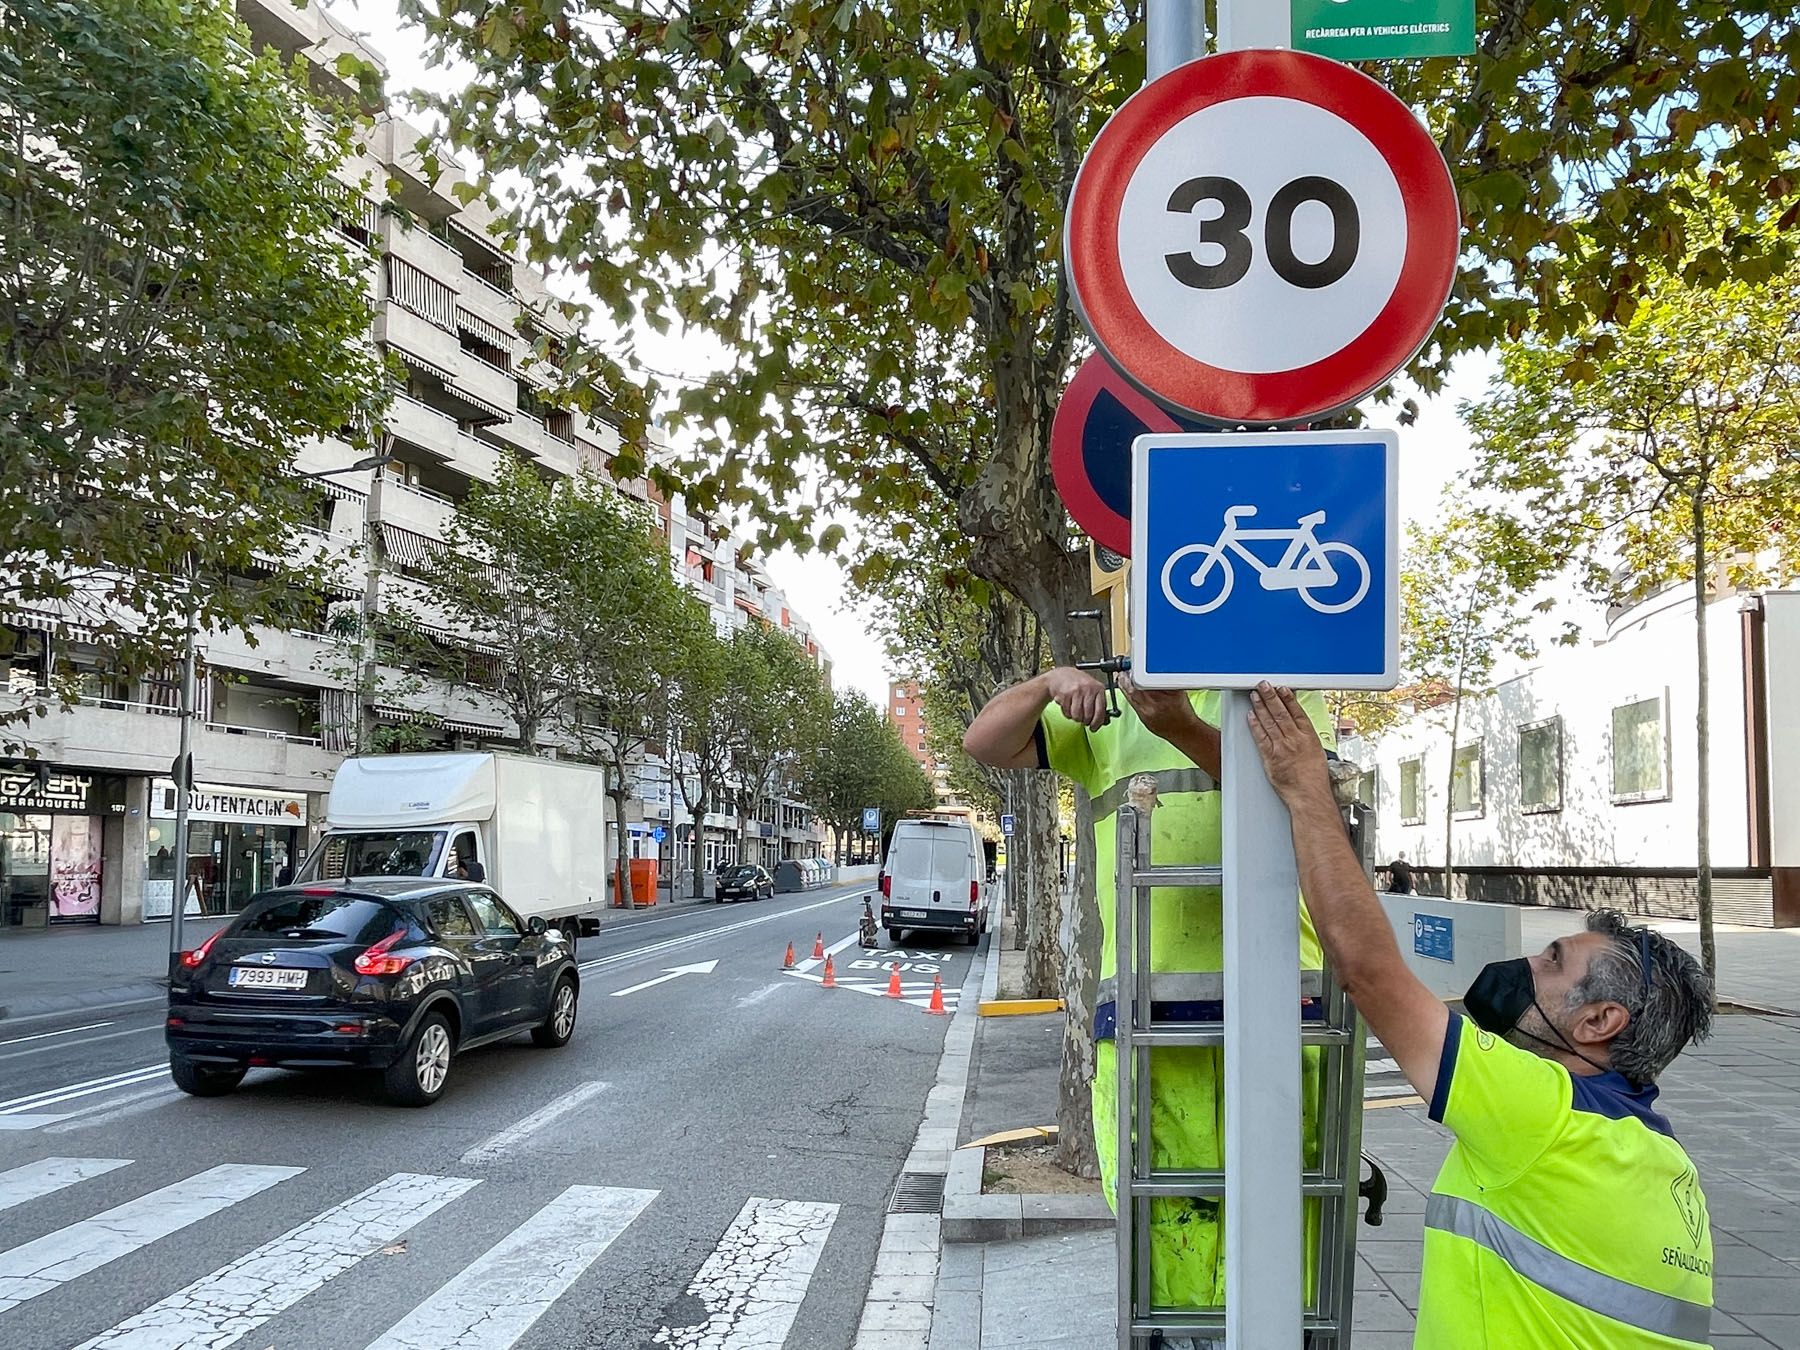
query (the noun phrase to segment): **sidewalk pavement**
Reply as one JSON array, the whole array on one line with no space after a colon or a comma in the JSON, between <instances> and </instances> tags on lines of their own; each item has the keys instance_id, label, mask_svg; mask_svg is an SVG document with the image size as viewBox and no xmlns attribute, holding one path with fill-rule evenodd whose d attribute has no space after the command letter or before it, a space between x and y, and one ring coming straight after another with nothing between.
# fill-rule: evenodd
<instances>
[{"instance_id":1,"label":"sidewalk pavement","mask_svg":"<svg viewBox=\"0 0 1800 1350\"><path fill-rule=\"evenodd\" d=\"M1720 1015L1711 1041L1687 1051L1663 1077L1661 1104L1697 1165L1708 1197L1716 1259L1714 1350L1800 1350L1800 1127L1800 1016ZM947 1240L940 1261L930 1350L1094 1350L1114 1343L1114 1228L1105 1225L962 1243ZM1380 1228L1358 1224L1354 1350L1399 1350L1410 1345L1418 1299L1424 1201L1451 1140L1412 1097L1365 1109L1363 1148L1380 1161L1391 1189ZM1061 1016L980 1020L961 1140L1003 1127L1043 1124L1055 1116ZM1720 930L1721 998L1776 1007L1800 1005L1792 990L1800 933L1774 930ZM1527 951L1580 926L1579 912L1528 910L1522 934ZM1676 940L1697 948L1697 933L1667 923Z\"/></svg>"},{"instance_id":2,"label":"sidewalk pavement","mask_svg":"<svg viewBox=\"0 0 1800 1350\"><path fill-rule=\"evenodd\" d=\"M0 1022L90 1009L95 1011L158 1002L166 995L170 932L167 920L123 926L60 924L37 930L0 930ZM630 911L608 910L602 919L603 927L627 926L675 909L710 903L710 896L694 896ZM224 924L225 917L189 917L183 924L183 946L192 949Z\"/></svg>"}]
</instances>

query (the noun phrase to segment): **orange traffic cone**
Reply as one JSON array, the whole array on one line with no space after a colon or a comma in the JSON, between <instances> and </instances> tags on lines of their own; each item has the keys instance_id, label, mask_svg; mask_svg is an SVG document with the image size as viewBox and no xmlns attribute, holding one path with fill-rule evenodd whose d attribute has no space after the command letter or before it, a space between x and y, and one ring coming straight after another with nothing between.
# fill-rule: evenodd
<instances>
[{"instance_id":1,"label":"orange traffic cone","mask_svg":"<svg viewBox=\"0 0 1800 1350\"><path fill-rule=\"evenodd\" d=\"M898 999L902 997L902 991L899 967L897 963L890 963L890 978L886 992L886 997Z\"/></svg>"},{"instance_id":2,"label":"orange traffic cone","mask_svg":"<svg viewBox=\"0 0 1800 1350\"><path fill-rule=\"evenodd\" d=\"M822 932L816 935L811 959L818 960L823 959L827 956L822 945Z\"/></svg>"},{"instance_id":3,"label":"orange traffic cone","mask_svg":"<svg viewBox=\"0 0 1800 1350\"><path fill-rule=\"evenodd\" d=\"M795 956L792 942L790 940L787 945L781 969L785 971L794 969L795 965Z\"/></svg>"},{"instance_id":4,"label":"orange traffic cone","mask_svg":"<svg viewBox=\"0 0 1800 1350\"><path fill-rule=\"evenodd\" d=\"M934 977L934 984L928 1008L929 1013L942 1015L946 1013L942 992L941 975Z\"/></svg>"},{"instance_id":5,"label":"orange traffic cone","mask_svg":"<svg viewBox=\"0 0 1800 1350\"><path fill-rule=\"evenodd\" d=\"M823 988L833 988L836 984L831 957L826 956L822 984Z\"/></svg>"}]
</instances>

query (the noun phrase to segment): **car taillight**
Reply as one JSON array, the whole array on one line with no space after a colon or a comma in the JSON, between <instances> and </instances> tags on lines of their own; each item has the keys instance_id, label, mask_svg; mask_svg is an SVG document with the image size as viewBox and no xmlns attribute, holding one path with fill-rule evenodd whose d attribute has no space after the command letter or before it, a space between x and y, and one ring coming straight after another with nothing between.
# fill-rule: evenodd
<instances>
[{"instance_id":1,"label":"car taillight","mask_svg":"<svg viewBox=\"0 0 1800 1350\"><path fill-rule=\"evenodd\" d=\"M416 959L408 955L392 955L389 950L406 935L407 929L399 928L370 947L353 961L353 968L361 975L381 976L399 974Z\"/></svg>"},{"instance_id":2,"label":"car taillight","mask_svg":"<svg viewBox=\"0 0 1800 1350\"><path fill-rule=\"evenodd\" d=\"M884 898L891 898L891 875L883 875L880 879L880 892Z\"/></svg>"},{"instance_id":3,"label":"car taillight","mask_svg":"<svg viewBox=\"0 0 1800 1350\"><path fill-rule=\"evenodd\" d=\"M180 958L183 968L194 969L206 959L210 951L224 930L220 929L207 938L199 947L182 953Z\"/></svg>"},{"instance_id":4,"label":"car taillight","mask_svg":"<svg viewBox=\"0 0 1800 1350\"><path fill-rule=\"evenodd\" d=\"M970 886L969 906L972 908L976 907L979 902L979 882L972 880Z\"/></svg>"}]
</instances>

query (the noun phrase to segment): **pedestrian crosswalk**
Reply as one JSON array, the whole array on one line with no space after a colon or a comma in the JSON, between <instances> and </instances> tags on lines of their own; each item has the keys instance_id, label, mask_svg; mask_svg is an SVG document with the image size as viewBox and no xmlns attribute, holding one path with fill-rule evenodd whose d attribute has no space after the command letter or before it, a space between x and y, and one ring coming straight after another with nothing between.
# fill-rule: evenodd
<instances>
[{"instance_id":1,"label":"pedestrian crosswalk","mask_svg":"<svg viewBox=\"0 0 1800 1350\"><path fill-rule=\"evenodd\" d=\"M1378 1040L1371 1035L1366 1042L1364 1101L1373 1101L1405 1098L1417 1095L1413 1087Z\"/></svg>"},{"instance_id":2,"label":"pedestrian crosswalk","mask_svg":"<svg viewBox=\"0 0 1800 1350\"><path fill-rule=\"evenodd\" d=\"M259 1196L274 1215L264 1232L282 1231L209 1271L183 1270L167 1282L187 1281L105 1329L72 1328L57 1350L222 1350L255 1334L254 1345L287 1344L277 1319L379 1253L408 1253L440 1278L413 1289L409 1307L379 1304L383 1317L363 1320L332 1343L376 1350L504 1350L519 1343L572 1286L624 1238L660 1195L653 1189L578 1184L562 1186L522 1220L497 1231L471 1260L456 1240L489 1221L480 1178L398 1171L294 1224L294 1199L282 1187L310 1170L297 1166L220 1164L107 1208L108 1176L128 1184L135 1162L118 1158L50 1157L0 1172L0 1211L10 1211L0 1234L27 1232L34 1203L48 1200L86 1215L0 1252L0 1345L46 1344L9 1330L10 1319L30 1312L22 1306L138 1253L155 1251L154 1268L178 1270L181 1252L217 1250L179 1237L185 1229L210 1237L202 1221L231 1213L218 1232L251 1232ZM778 1350L785 1345L835 1222L837 1204L753 1196L723 1232L678 1301L683 1317L631 1329L636 1335L679 1350ZM450 1222L420 1228L440 1210Z\"/></svg>"}]
</instances>

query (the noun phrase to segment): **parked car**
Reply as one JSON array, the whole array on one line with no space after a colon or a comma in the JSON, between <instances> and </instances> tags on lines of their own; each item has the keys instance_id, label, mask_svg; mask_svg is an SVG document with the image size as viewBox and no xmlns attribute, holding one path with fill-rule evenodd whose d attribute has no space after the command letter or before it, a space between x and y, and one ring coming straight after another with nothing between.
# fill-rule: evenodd
<instances>
[{"instance_id":1,"label":"parked car","mask_svg":"<svg viewBox=\"0 0 1800 1350\"><path fill-rule=\"evenodd\" d=\"M388 1096L398 1104L423 1107L444 1093L455 1054L528 1031L540 1047L561 1047L575 1029L581 980L569 943L539 915L523 922L489 886L436 879L365 877L281 888L258 895L234 920L193 950L172 957L166 1033L172 1078L183 1091L201 1097L234 1090L250 1067L375 1069L383 1072Z\"/></svg>"},{"instance_id":2,"label":"parked car","mask_svg":"<svg viewBox=\"0 0 1800 1350\"><path fill-rule=\"evenodd\" d=\"M732 864L719 870L715 883L715 902L739 899L759 899L774 896L775 884L772 875L760 866L752 864Z\"/></svg>"}]
</instances>

